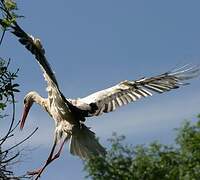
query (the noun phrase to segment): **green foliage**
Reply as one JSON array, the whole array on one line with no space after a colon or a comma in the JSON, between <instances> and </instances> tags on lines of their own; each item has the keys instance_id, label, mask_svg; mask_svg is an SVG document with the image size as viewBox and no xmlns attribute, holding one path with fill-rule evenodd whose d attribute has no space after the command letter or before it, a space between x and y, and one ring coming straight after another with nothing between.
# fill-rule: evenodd
<instances>
[{"instance_id":1,"label":"green foliage","mask_svg":"<svg viewBox=\"0 0 200 180\"><path fill-rule=\"evenodd\" d=\"M16 18L14 17L12 18L3 18L2 20L0 19L1 20L0 23L4 30L5 29L6 29L11 26L14 21L15 23Z\"/></svg>"},{"instance_id":2,"label":"green foliage","mask_svg":"<svg viewBox=\"0 0 200 180\"><path fill-rule=\"evenodd\" d=\"M3 32L9 28L16 20L17 18L22 17L24 16L20 16L16 14L17 6L16 2L13 0L0 0L0 24L3 30Z\"/></svg>"},{"instance_id":3,"label":"green foliage","mask_svg":"<svg viewBox=\"0 0 200 180\"><path fill-rule=\"evenodd\" d=\"M5 6L9 11L16 10L17 10L17 4L12 0L4 0Z\"/></svg>"},{"instance_id":4,"label":"green foliage","mask_svg":"<svg viewBox=\"0 0 200 180\"><path fill-rule=\"evenodd\" d=\"M111 180L109 179L118 180L174 180L178 179L185 180L200 180L200 116L197 123L193 125L189 122L185 122L177 131L176 145L175 143L174 146L164 145L157 142L152 143L148 146L140 145L139 146L123 145L124 136L118 137L117 138L116 133L109 141L112 145L111 149L110 149L105 157L100 156L94 157L89 160L85 162L85 169L87 172L89 177L96 180Z\"/></svg>"},{"instance_id":5,"label":"green foliage","mask_svg":"<svg viewBox=\"0 0 200 180\"><path fill-rule=\"evenodd\" d=\"M18 141L14 135L15 131L19 124L19 120L16 124L15 119L15 93L20 91L18 89L19 85L17 83L13 83L16 79L18 70L15 72L11 72L9 67L9 63L10 61L7 62L0 58L0 118L10 124L5 134L1 133L0 142L0 180L11 180L30 179L33 177L27 174L26 174L19 176L15 176L13 172L9 170L11 167L14 168L19 160L21 154L18 148L19 146L27 140L36 132L37 128L28 136L25 138L19 141L15 144L9 142L10 139L15 138L16 143ZM4 118L7 116L1 114L4 112L5 106L6 108L9 104L11 108L12 108L9 113L9 114L8 118Z\"/></svg>"},{"instance_id":6,"label":"green foliage","mask_svg":"<svg viewBox=\"0 0 200 180\"><path fill-rule=\"evenodd\" d=\"M200 179L200 118L198 115L199 120L196 124L192 126L189 122L187 122L178 130L182 133L179 133L176 139L177 144L181 145L180 146L179 151L180 149L181 162L179 166L181 171L180 170L181 175L185 178L190 177L188 178L195 179Z\"/></svg>"},{"instance_id":7,"label":"green foliage","mask_svg":"<svg viewBox=\"0 0 200 180\"><path fill-rule=\"evenodd\" d=\"M9 62L7 64L6 61L0 58L0 110L4 110L5 106L6 108L7 101L8 103L11 99L11 96L13 96L13 93L18 92L20 91L18 90L19 84L15 83L14 84L12 83L15 79L17 76L18 69L17 71L13 73L8 70Z\"/></svg>"}]
</instances>

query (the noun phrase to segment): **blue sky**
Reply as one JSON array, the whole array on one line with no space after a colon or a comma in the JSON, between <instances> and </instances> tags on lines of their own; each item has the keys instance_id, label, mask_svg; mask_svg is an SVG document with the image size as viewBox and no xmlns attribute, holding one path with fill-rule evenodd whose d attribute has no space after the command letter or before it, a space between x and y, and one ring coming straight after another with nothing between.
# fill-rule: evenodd
<instances>
[{"instance_id":1,"label":"blue sky","mask_svg":"<svg viewBox=\"0 0 200 180\"><path fill-rule=\"evenodd\" d=\"M85 0L78 0L68 1L64 0L52 1L45 1L34 0L30 1L19 1L19 14L26 16L18 22L29 33L41 39L46 50L46 55L55 73L61 89L67 98L83 97L93 92L106 88L126 79L135 79L145 76L152 76L169 70L187 63L200 64L200 26L199 21L200 13L199 8L200 2L196 0L191 1L183 0L176 0L160 1L156 0L146 1L128 0L124 1L114 0L103 0L99 1ZM133 144L143 144L158 140L163 143L172 143L175 133L174 128L178 127L183 120L193 118L200 112L200 87L199 78L191 81L191 85L182 88L165 94L153 96L121 108L115 112L96 118L91 118L85 123L95 131L101 142L105 147L110 148L107 140L113 132L127 136L126 142ZM17 172L23 172L34 169L42 165L48 156L53 140L54 122L41 108L35 105L31 110L24 131L17 130L16 138L9 143L17 142L31 132L35 127L39 126L38 132L25 145L24 156L15 170ZM46 96L45 83L40 68L34 59L16 40L14 36L8 34L0 51L2 57L11 57L13 69L20 67L19 77L17 81L21 86L21 92L17 97L17 120L21 117L23 98L26 93L32 90L38 91L41 95ZM40 180L52 180L56 179L63 180L67 178L74 180L83 179L84 175L82 161L70 154L67 145L62 153L61 158L48 167Z\"/></svg>"}]
</instances>

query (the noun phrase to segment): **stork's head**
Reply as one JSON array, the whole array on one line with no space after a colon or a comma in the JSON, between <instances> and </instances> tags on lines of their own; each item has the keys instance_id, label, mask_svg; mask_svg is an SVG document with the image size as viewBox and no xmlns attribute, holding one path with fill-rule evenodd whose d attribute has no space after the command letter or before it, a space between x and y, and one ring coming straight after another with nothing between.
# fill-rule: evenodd
<instances>
[{"instance_id":1,"label":"stork's head","mask_svg":"<svg viewBox=\"0 0 200 180\"><path fill-rule=\"evenodd\" d=\"M28 93L24 98L24 108L22 116L20 125L20 129L23 129L25 122L26 119L30 109L33 104L34 101L35 103L35 99L38 94L36 92L32 91Z\"/></svg>"}]
</instances>

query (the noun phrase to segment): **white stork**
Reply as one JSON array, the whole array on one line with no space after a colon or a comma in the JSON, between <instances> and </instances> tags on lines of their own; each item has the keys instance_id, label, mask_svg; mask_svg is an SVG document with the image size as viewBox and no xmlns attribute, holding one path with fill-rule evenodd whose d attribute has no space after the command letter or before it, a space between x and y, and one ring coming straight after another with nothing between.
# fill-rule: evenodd
<instances>
[{"instance_id":1,"label":"white stork","mask_svg":"<svg viewBox=\"0 0 200 180\"><path fill-rule=\"evenodd\" d=\"M186 84L184 81L199 75L200 70L199 66L190 66L186 65L182 67L151 78L141 78L143 79L129 81L127 80L107 89L95 93L83 98L75 99L66 99L60 90L54 74L45 56L45 52L39 39L32 37L34 36L29 35L22 30L17 23L14 23L13 27L13 33L18 37L20 42L34 55L42 70L46 81L47 81L47 86L48 98L44 98L34 91L28 93L24 99L24 111L21 122L20 128L24 128L25 121L29 111L34 102L43 107L55 121L55 135L53 147L46 163L44 167L33 173L37 173L37 179L43 171L47 165L59 156L63 146L66 141L70 140L70 152L74 155L76 155L83 159L89 158L93 155L105 155L106 151L99 143L95 137L95 134L84 125L85 118L88 117L96 116L113 111L117 108L124 105L137 100L143 97L152 96L152 92L161 93L166 92ZM55 148L59 141L60 145L58 152L54 155Z\"/></svg>"}]
</instances>

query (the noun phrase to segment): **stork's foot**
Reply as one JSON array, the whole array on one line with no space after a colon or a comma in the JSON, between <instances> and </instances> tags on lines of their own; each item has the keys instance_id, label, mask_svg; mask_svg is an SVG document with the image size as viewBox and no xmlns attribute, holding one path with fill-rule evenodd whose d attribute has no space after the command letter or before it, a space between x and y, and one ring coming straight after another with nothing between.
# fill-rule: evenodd
<instances>
[{"instance_id":1,"label":"stork's foot","mask_svg":"<svg viewBox=\"0 0 200 180\"><path fill-rule=\"evenodd\" d=\"M49 164L55 159L48 158L45 165L41 168L39 168L33 171L28 171L27 174L31 176L35 176L36 174L36 179L38 179L48 164ZM56 154L55 156L57 157Z\"/></svg>"},{"instance_id":2,"label":"stork's foot","mask_svg":"<svg viewBox=\"0 0 200 180\"><path fill-rule=\"evenodd\" d=\"M41 168L34 171L27 172L27 174L32 176L36 175L35 180L38 180L45 169L49 164L59 157L62 149L66 140L67 139L64 139L58 151L55 155L54 154L53 156L56 145L56 140L55 142L52 149L50 154L44 166Z\"/></svg>"},{"instance_id":3,"label":"stork's foot","mask_svg":"<svg viewBox=\"0 0 200 180\"><path fill-rule=\"evenodd\" d=\"M42 168L32 171L28 171L27 174L31 176L36 176L34 180L38 180L40 178L41 174L42 173L44 169Z\"/></svg>"},{"instance_id":4,"label":"stork's foot","mask_svg":"<svg viewBox=\"0 0 200 180\"><path fill-rule=\"evenodd\" d=\"M28 171L27 174L32 176L37 175L41 173L42 168L38 169L37 169L33 171Z\"/></svg>"}]
</instances>

